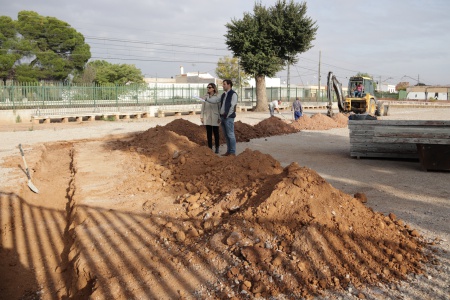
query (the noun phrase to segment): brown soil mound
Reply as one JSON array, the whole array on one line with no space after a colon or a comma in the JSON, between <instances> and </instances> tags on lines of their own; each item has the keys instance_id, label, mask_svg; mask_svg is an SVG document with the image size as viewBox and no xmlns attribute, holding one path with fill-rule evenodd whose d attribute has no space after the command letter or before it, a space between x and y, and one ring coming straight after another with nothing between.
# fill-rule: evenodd
<instances>
[{"instance_id":1,"label":"brown soil mound","mask_svg":"<svg viewBox=\"0 0 450 300\"><path fill-rule=\"evenodd\" d=\"M266 137L268 133L266 133L259 128L248 124L242 123L241 121L237 121L234 125L235 127L235 135L238 143L239 142L247 142L252 139ZM225 142L225 140L223 137L223 142ZM221 134L221 139L223 135L224 134Z\"/></svg>"},{"instance_id":2,"label":"brown soil mound","mask_svg":"<svg viewBox=\"0 0 450 300\"><path fill-rule=\"evenodd\" d=\"M179 253L193 252L211 264L223 285L208 291L213 298L222 298L243 293L255 297L267 297L282 294L298 297L319 294L325 289L343 289L351 285L358 287L405 278L408 273L422 273L421 263L427 260L422 253L423 244L417 237L416 233L393 215L385 216L366 207L357 199L334 188L311 169L299 167L295 162L282 170L279 163L270 156L256 151L246 150L236 157L221 158L181 136L165 131L173 125L150 129L127 142L119 141L114 148L127 151L137 149L149 159L140 158L148 165L163 166L160 176L164 178L167 191L174 193L181 208L180 219L171 221L171 227L184 228L183 233L166 234L165 238L177 242ZM276 126L281 125L277 133L290 131L289 125L276 118L271 118L258 124L256 128L265 128L267 132L275 132ZM337 123L326 116L318 115L310 120L317 123L313 128L325 128Z\"/></svg>"},{"instance_id":3,"label":"brown soil mound","mask_svg":"<svg viewBox=\"0 0 450 300\"><path fill-rule=\"evenodd\" d=\"M314 124L313 125L313 120L308 115L304 115L296 121L292 122L291 126L292 126L298 130L308 130L313 128Z\"/></svg>"},{"instance_id":4,"label":"brown soil mound","mask_svg":"<svg viewBox=\"0 0 450 300\"><path fill-rule=\"evenodd\" d=\"M302 116L299 120L292 122L291 126L292 126L298 130L326 130L334 128L340 128L348 126L348 117L341 113L337 113L331 118L323 114L316 114L311 117L306 115Z\"/></svg>"},{"instance_id":5,"label":"brown soil mound","mask_svg":"<svg viewBox=\"0 0 450 300\"><path fill-rule=\"evenodd\" d=\"M332 118L338 125L339 123L339 127L346 127L348 124L348 115L345 115L341 113L336 113L338 114L334 114Z\"/></svg>"},{"instance_id":6,"label":"brown soil mound","mask_svg":"<svg viewBox=\"0 0 450 300\"><path fill-rule=\"evenodd\" d=\"M277 135L281 135L293 133L303 130L326 130L328 129L347 126L348 119L343 114L336 114L332 119L322 114L316 114L311 117L306 115L294 122L276 117L271 117L260 122L254 126L243 123L240 121L235 122L235 133L237 142L247 142L252 139ZM206 145L206 131L204 126L200 126L181 118L175 120L164 126L165 129L172 131L180 135L185 136L191 141L200 145ZM225 140L220 127L220 143L225 145Z\"/></svg>"},{"instance_id":7,"label":"brown soil mound","mask_svg":"<svg viewBox=\"0 0 450 300\"><path fill-rule=\"evenodd\" d=\"M270 136L288 134L297 132L299 131L289 124L288 124L283 120L282 120L277 117L271 117L269 118L264 120L255 125L255 128L260 131L265 133L265 136Z\"/></svg>"},{"instance_id":8,"label":"brown soil mound","mask_svg":"<svg viewBox=\"0 0 450 300\"><path fill-rule=\"evenodd\" d=\"M186 136L189 140L200 145L206 145L206 131L204 127L195 124L184 119L180 118L181 119L176 119L163 127L165 128L163 129L172 131L182 136ZM159 126L155 128L162 127Z\"/></svg>"},{"instance_id":9,"label":"brown soil mound","mask_svg":"<svg viewBox=\"0 0 450 300\"><path fill-rule=\"evenodd\" d=\"M102 141L80 141L41 146L41 155L33 179L43 192L37 196L24 187L22 198L4 194L2 212L16 215L3 218L6 244L14 244L8 233L16 230L18 239L27 236L27 241L18 243L42 246L18 248L24 257L32 257L39 275L33 285L20 287L26 292L37 297L42 293L47 298L102 299L171 298L183 299L268 298L282 294L295 300L322 293L326 289L337 290L404 279L408 273L422 273L422 263L428 260L423 253L424 244L417 232L391 214L385 216L368 208L359 200L334 188L314 171L294 163L284 168L270 155L247 149L235 157L219 157L205 146L205 129L180 118L165 126L158 126L126 138ZM323 115L302 118L294 125L273 117L252 126L236 122L237 131L243 139L297 132L301 124L313 129L341 126L336 121ZM50 199L69 199L68 203ZM15 158L14 164L20 163L20 158Z\"/></svg>"}]
</instances>

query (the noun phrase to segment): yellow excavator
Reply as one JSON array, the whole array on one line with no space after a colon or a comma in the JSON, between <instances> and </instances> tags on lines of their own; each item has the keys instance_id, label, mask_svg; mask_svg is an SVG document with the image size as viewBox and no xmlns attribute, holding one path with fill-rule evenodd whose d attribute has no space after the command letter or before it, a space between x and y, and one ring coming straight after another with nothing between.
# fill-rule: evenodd
<instances>
[{"instance_id":1,"label":"yellow excavator","mask_svg":"<svg viewBox=\"0 0 450 300\"><path fill-rule=\"evenodd\" d=\"M339 112L344 113L366 114L380 116L384 115L384 107L382 103L375 98L374 91L374 82L371 78L360 76L349 77L347 96L343 96L342 85L331 71L328 74L327 81L328 117L333 115L332 109L333 89L336 96Z\"/></svg>"}]
</instances>

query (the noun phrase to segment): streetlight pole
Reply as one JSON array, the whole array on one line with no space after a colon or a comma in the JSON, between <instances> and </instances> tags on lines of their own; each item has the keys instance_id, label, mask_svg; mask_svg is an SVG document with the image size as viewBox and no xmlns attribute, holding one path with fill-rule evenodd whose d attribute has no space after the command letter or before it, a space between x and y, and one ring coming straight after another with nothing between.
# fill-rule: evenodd
<instances>
[{"instance_id":1,"label":"streetlight pole","mask_svg":"<svg viewBox=\"0 0 450 300\"><path fill-rule=\"evenodd\" d=\"M320 93L321 77L321 73L320 75L321 69L321 51L319 51L319 58L318 75L318 91L316 95L316 101L318 102L320 97Z\"/></svg>"}]
</instances>

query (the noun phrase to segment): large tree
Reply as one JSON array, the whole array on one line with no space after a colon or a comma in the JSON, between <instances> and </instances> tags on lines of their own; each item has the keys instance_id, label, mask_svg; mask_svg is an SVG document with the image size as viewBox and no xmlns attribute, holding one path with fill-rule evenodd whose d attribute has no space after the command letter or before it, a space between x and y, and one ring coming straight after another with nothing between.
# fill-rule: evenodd
<instances>
[{"instance_id":1,"label":"large tree","mask_svg":"<svg viewBox=\"0 0 450 300\"><path fill-rule=\"evenodd\" d=\"M249 75L245 73L245 71L240 67L238 58L234 57L225 56L225 57L219 59L215 72L218 78L229 79L234 83L234 86L240 87L248 85L248 81Z\"/></svg>"},{"instance_id":2,"label":"large tree","mask_svg":"<svg viewBox=\"0 0 450 300\"><path fill-rule=\"evenodd\" d=\"M89 45L85 43L83 35L72 28L69 24L54 17L44 17L32 11L21 11L18 15L18 20L10 22L7 17L1 17L0 22L0 39L4 37L4 41L0 46L0 61L8 61L9 66L6 64L0 66L2 79L15 79L19 81L58 80L63 80L68 79L69 75L75 72L83 70L86 63L91 56ZM11 23L11 28L6 28L5 24ZM11 60L15 60L11 66Z\"/></svg>"},{"instance_id":3,"label":"large tree","mask_svg":"<svg viewBox=\"0 0 450 300\"><path fill-rule=\"evenodd\" d=\"M227 24L226 43L229 49L233 52L235 56L240 58L241 64L247 74L251 74L255 77L257 102L255 111L267 111L267 101L265 81L265 77L273 77L277 72L282 70L286 65L295 63L297 54L307 51L312 47L311 43L314 39L318 28L313 20L306 16L307 7L305 2L300 3L296 3L292 0L288 2L285 0L278 0L273 7L267 8L260 3L255 3L253 13L244 13L243 19L239 20L234 19Z\"/></svg>"},{"instance_id":4,"label":"large tree","mask_svg":"<svg viewBox=\"0 0 450 300\"><path fill-rule=\"evenodd\" d=\"M143 83L143 76L141 70L135 67L135 65L123 64L113 64L108 62L104 60L96 60L88 63L84 72L80 73L80 75L75 77L74 80L76 82L104 84L115 84L138 83ZM91 82L87 82L90 78Z\"/></svg>"},{"instance_id":5,"label":"large tree","mask_svg":"<svg viewBox=\"0 0 450 300\"><path fill-rule=\"evenodd\" d=\"M8 78L12 78L14 75L14 71L13 67L15 63L21 56L15 49L18 43L18 38L16 32L15 23L10 17L4 16L0 16L0 78L4 83Z\"/></svg>"}]
</instances>

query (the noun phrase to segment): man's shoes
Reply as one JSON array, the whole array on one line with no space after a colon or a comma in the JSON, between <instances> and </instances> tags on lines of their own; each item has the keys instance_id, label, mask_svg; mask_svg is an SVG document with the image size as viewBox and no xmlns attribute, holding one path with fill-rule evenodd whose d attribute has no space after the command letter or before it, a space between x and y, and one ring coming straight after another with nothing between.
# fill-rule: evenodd
<instances>
[{"instance_id":1,"label":"man's shoes","mask_svg":"<svg viewBox=\"0 0 450 300\"><path fill-rule=\"evenodd\" d=\"M215 153L218 154L219 154L219 148L217 146L215 149Z\"/></svg>"},{"instance_id":2,"label":"man's shoes","mask_svg":"<svg viewBox=\"0 0 450 300\"><path fill-rule=\"evenodd\" d=\"M227 152L221 156L236 156L236 154L232 153L230 153Z\"/></svg>"}]
</instances>

